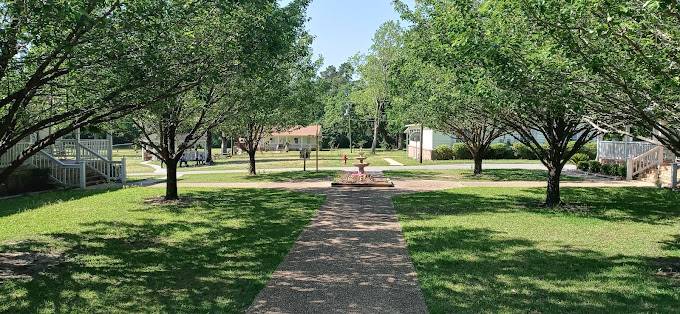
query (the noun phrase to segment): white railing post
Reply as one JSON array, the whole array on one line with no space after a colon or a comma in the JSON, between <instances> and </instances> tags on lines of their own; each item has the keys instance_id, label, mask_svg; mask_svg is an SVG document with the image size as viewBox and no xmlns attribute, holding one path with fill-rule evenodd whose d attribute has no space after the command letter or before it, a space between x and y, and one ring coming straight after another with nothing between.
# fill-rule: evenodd
<instances>
[{"instance_id":1,"label":"white railing post","mask_svg":"<svg viewBox=\"0 0 680 314\"><path fill-rule=\"evenodd\" d=\"M84 162L80 162L80 184L79 184L81 189L85 189L87 185L87 178L86 163Z\"/></svg>"},{"instance_id":2,"label":"white railing post","mask_svg":"<svg viewBox=\"0 0 680 314\"><path fill-rule=\"evenodd\" d=\"M633 168L634 162L632 157L631 157L627 159L626 171L627 170L626 180L630 180L629 181L633 179L633 173L634 169Z\"/></svg>"},{"instance_id":3,"label":"white railing post","mask_svg":"<svg viewBox=\"0 0 680 314\"><path fill-rule=\"evenodd\" d=\"M126 158L124 157L123 156L122 160L120 172L120 179L122 184L126 184Z\"/></svg>"},{"instance_id":4,"label":"white railing post","mask_svg":"<svg viewBox=\"0 0 680 314\"><path fill-rule=\"evenodd\" d=\"M75 135L76 139L75 140L75 147L76 161L80 161L81 159L81 147L80 138L81 140L80 128L78 128L77 130L76 128Z\"/></svg>"},{"instance_id":5,"label":"white railing post","mask_svg":"<svg viewBox=\"0 0 680 314\"><path fill-rule=\"evenodd\" d=\"M112 161L113 159L113 152L112 147L113 137L111 133L107 133L107 150L108 148L107 155L108 161Z\"/></svg>"}]
</instances>

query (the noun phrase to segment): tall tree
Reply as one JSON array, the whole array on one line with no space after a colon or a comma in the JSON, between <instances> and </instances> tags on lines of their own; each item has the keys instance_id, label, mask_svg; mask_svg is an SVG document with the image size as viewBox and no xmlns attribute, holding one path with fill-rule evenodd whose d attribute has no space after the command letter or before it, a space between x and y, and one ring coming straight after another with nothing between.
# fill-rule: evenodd
<instances>
[{"instance_id":1,"label":"tall tree","mask_svg":"<svg viewBox=\"0 0 680 314\"><path fill-rule=\"evenodd\" d=\"M419 15L423 12L415 12L410 15L409 19L420 22L405 32L403 60L399 67L401 85L398 89L411 109L406 111L410 118L422 123L427 123L430 127L453 135L466 146L474 161L474 174L478 175L482 173L483 159L493 141L507 132L501 121L501 112L496 109L500 91L484 69L478 65L473 54L448 48L451 44L438 41L440 29L434 24L424 22Z\"/></svg>"},{"instance_id":2,"label":"tall tree","mask_svg":"<svg viewBox=\"0 0 680 314\"><path fill-rule=\"evenodd\" d=\"M213 89L207 91L195 90L147 107L135 114L134 122L143 135L139 142L166 165L167 175L165 200L176 200L179 196L177 184L177 166L186 150L193 147L209 130L222 122L224 118L216 105L219 101L218 93Z\"/></svg>"},{"instance_id":3,"label":"tall tree","mask_svg":"<svg viewBox=\"0 0 680 314\"><path fill-rule=\"evenodd\" d=\"M648 134L645 139L654 142L659 142L680 156L680 68L677 48L680 44L680 5L677 1L601 0L583 0L575 1L552 0L548 1L523 1L522 9L527 13L528 19L535 27L547 33L564 50L569 52L569 57L586 69L593 75L579 82L584 90L583 94L591 106L591 117L593 122L605 130L626 133L625 126L634 126L651 131L655 130L655 135Z\"/></svg>"},{"instance_id":4,"label":"tall tree","mask_svg":"<svg viewBox=\"0 0 680 314\"><path fill-rule=\"evenodd\" d=\"M367 55L357 55L354 60L355 64L361 79L352 97L354 102L361 105L358 109L362 110L373 122L373 136L371 148L371 152L375 154L377 145L380 128L384 126L384 119L395 94L391 87L396 65L399 59L399 55L402 48L402 28L396 21L389 21L380 26L373 38L373 44Z\"/></svg>"},{"instance_id":5,"label":"tall tree","mask_svg":"<svg viewBox=\"0 0 680 314\"><path fill-rule=\"evenodd\" d=\"M155 104L136 114L135 122L145 136L139 141L151 149L152 153L167 165L166 200L178 199L176 168L185 151L193 146L209 132L229 118L232 124L240 119L234 117L248 115L258 104L249 96L261 101L284 101L288 99L270 97L276 90L268 85L275 81L279 83L274 86L281 86L286 78L290 82L291 77L258 76L264 70L278 67L268 67L269 63L279 67L292 50L289 40L294 39L304 14L307 1L296 1L282 9L276 1L219 3L206 2L200 7L195 7L178 23L187 27L178 30L176 42L187 41L181 46L192 50L192 55L201 56L196 62L203 60L204 67L195 73L199 82L196 87L169 101ZM256 80L259 84L251 84L250 78ZM262 24L262 16L267 22ZM255 91L248 88L261 88ZM265 91L261 87L270 88Z\"/></svg>"},{"instance_id":6,"label":"tall tree","mask_svg":"<svg viewBox=\"0 0 680 314\"><path fill-rule=\"evenodd\" d=\"M337 145L341 143L349 145L349 136L351 119L355 117L351 108L349 94L353 87L354 68L349 62L345 62L336 69L334 66L329 66L319 74L318 80L320 91L319 91L323 108L322 124L324 128L324 136L328 141ZM357 133L360 126L356 125L352 133Z\"/></svg>"},{"instance_id":7,"label":"tall tree","mask_svg":"<svg viewBox=\"0 0 680 314\"><path fill-rule=\"evenodd\" d=\"M560 180L563 168L582 147L596 137L599 132L587 123L587 101L578 82L588 75L568 58L568 54L548 35L527 21L527 15L520 9L518 4L508 1L496 1L483 8L483 15L490 18L485 26L496 35L489 38L489 53L485 59L487 67L492 71L496 79L507 91L507 105L513 115L503 121L517 134L517 138L534 152L548 169L548 183L546 199L546 206L553 207L561 205L560 188ZM536 134L545 139L547 145L543 145Z\"/></svg>"},{"instance_id":8,"label":"tall tree","mask_svg":"<svg viewBox=\"0 0 680 314\"><path fill-rule=\"evenodd\" d=\"M256 154L264 137L272 132L283 130L310 122L318 115L318 86L315 80L318 64L312 60L311 45L311 38L303 29L307 1L298 1L290 4L281 11L277 19L272 19L271 29L267 29L263 36L274 37L269 41L277 44L265 45L248 54L257 56L257 65L240 74L237 90L231 97L239 102L239 112L229 118L229 125L223 127L228 133L239 135L249 156L249 173L256 176Z\"/></svg>"},{"instance_id":9,"label":"tall tree","mask_svg":"<svg viewBox=\"0 0 680 314\"><path fill-rule=\"evenodd\" d=\"M170 97L196 84L190 62L169 57L175 50L160 51L157 46L169 46L166 35L175 28L159 15L170 5L165 2L131 2L70 0L66 1L12 1L0 5L2 29L0 33L0 132L0 155L4 155L18 143L36 132L49 129L50 134L39 139L15 156L11 156L14 160L8 167L0 170L0 182L4 181L11 173L33 155L52 144L59 138L81 127L116 119L145 105Z\"/></svg>"},{"instance_id":10,"label":"tall tree","mask_svg":"<svg viewBox=\"0 0 680 314\"><path fill-rule=\"evenodd\" d=\"M454 66L460 62L461 55L467 54L475 64L483 69L501 92L495 96L498 100L492 114L502 112L505 117L501 122L510 129L515 137L535 153L548 170L548 187L546 193L546 206L553 207L561 204L560 189L560 179L564 166L583 145L595 138L597 132L587 122L586 100L578 83L586 75L579 66L573 63L551 37L528 22L526 13L521 9L521 5L513 1L493 0L481 2L473 0L459 0L448 2L426 0L421 2L418 12L409 14L417 24L428 23L437 33L432 36L438 43L437 47L441 47L435 60L442 66Z\"/></svg>"}]
</instances>

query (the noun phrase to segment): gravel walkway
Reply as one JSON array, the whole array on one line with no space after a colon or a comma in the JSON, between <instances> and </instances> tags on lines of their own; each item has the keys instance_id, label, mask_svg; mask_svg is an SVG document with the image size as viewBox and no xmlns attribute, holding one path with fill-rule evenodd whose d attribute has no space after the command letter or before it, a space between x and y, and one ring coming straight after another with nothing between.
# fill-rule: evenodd
<instances>
[{"instance_id":1,"label":"gravel walkway","mask_svg":"<svg viewBox=\"0 0 680 314\"><path fill-rule=\"evenodd\" d=\"M371 189L323 189L327 196L327 202L312 223L302 234L289 254L275 272L267 287L262 290L249 309L248 313L426 313L427 309L417 281L415 270L410 260L391 199L395 190Z\"/></svg>"}]
</instances>

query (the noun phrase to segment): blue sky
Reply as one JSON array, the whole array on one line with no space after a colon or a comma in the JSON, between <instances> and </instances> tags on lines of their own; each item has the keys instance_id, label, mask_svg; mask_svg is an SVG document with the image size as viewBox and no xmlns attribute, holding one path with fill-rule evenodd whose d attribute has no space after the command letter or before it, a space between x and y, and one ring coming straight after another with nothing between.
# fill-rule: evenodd
<instances>
[{"instance_id":1,"label":"blue sky","mask_svg":"<svg viewBox=\"0 0 680 314\"><path fill-rule=\"evenodd\" d=\"M325 66L332 65L338 66L359 51L365 52L370 48L373 35L380 25L386 21L399 19L399 15L394 9L391 0L313 0L308 10L308 15L312 20L306 25L311 34L315 36L313 47L315 55L323 55ZM405 2L412 6L413 0L406 0ZM284 4L290 1L282 0Z\"/></svg>"}]
</instances>

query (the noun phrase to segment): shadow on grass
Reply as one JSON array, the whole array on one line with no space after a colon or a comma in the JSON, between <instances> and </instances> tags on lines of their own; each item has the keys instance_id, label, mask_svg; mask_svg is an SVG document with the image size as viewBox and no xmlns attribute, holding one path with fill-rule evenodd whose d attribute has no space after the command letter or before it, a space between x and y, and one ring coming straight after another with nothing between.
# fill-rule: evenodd
<instances>
[{"instance_id":1,"label":"shadow on grass","mask_svg":"<svg viewBox=\"0 0 680 314\"><path fill-rule=\"evenodd\" d=\"M96 195L113 191L118 189L96 189L94 190L61 190L38 193L27 196L18 196L18 197L0 200L0 218L35 209L54 203L65 202L84 198Z\"/></svg>"},{"instance_id":2,"label":"shadow on grass","mask_svg":"<svg viewBox=\"0 0 680 314\"><path fill-rule=\"evenodd\" d=\"M207 312L232 313L241 312L249 305L286 254L301 231L308 223L321 202L320 198L313 195L272 190L225 190L183 193L190 201L190 205L149 205L138 211L148 213L144 219L101 221L84 225L81 232L48 234L48 239L39 238L0 246L0 252L32 252L49 250L56 243L66 262L37 275L31 280L9 280L0 284L0 312L20 313L25 312Z\"/></svg>"},{"instance_id":3,"label":"shadow on grass","mask_svg":"<svg viewBox=\"0 0 680 314\"><path fill-rule=\"evenodd\" d=\"M485 169L482 175L477 176L470 170L458 170L426 171L415 170L407 171L385 171L385 175L394 179L410 179L433 180L454 180L477 181L543 181L547 180L547 171L543 170L511 169ZM568 181L581 181L582 178L567 175L563 175L561 180Z\"/></svg>"},{"instance_id":4,"label":"shadow on grass","mask_svg":"<svg viewBox=\"0 0 680 314\"><path fill-rule=\"evenodd\" d=\"M302 159L298 157L292 156L290 157L266 158L259 159L255 159L257 164L261 164L283 162L298 162L302 163ZM234 158L236 159L216 160L215 163L216 166L225 165L249 165L249 158ZM322 161L336 161L340 162L342 160L338 157L333 158L329 157L320 157L319 160ZM308 165L311 161L313 163L315 160L313 153L311 159L307 159Z\"/></svg>"},{"instance_id":5,"label":"shadow on grass","mask_svg":"<svg viewBox=\"0 0 680 314\"><path fill-rule=\"evenodd\" d=\"M274 172L268 173L263 171L257 175L251 176L244 174L195 174L187 173L181 178L177 180L180 182L201 182L201 180L212 182L288 182L307 182L330 181L338 174L338 171L301 171L279 172Z\"/></svg>"},{"instance_id":6,"label":"shadow on grass","mask_svg":"<svg viewBox=\"0 0 680 314\"><path fill-rule=\"evenodd\" d=\"M396 197L400 207L404 209L403 214L413 218L425 219L430 216L443 214L454 215L462 215L476 212L481 213L495 212L528 211L549 215L558 214L569 214L612 221L629 221L653 224L669 224L680 218L680 194L669 190L650 188L562 188L562 198L566 205L580 207L578 211L573 212L559 209L551 210L541 207L545 197L545 189L508 189L480 188L476 189L442 191L412 194Z\"/></svg>"},{"instance_id":7,"label":"shadow on grass","mask_svg":"<svg viewBox=\"0 0 680 314\"><path fill-rule=\"evenodd\" d=\"M278 182L308 181L321 181L330 180L334 178L338 173L338 171L305 171L292 171L290 172L282 172L264 173L254 176L245 176L246 180L253 181Z\"/></svg>"},{"instance_id":8,"label":"shadow on grass","mask_svg":"<svg viewBox=\"0 0 680 314\"><path fill-rule=\"evenodd\" d=\"M404 228L409 248L431 313L484 312L524 312L567 313L610 312L614 313L631 312L677 312L678 297L677 287L672 280L656 278L650 265L653 261L647 257L629 256L606 256L594 251L565 247L555 250L540 249L535 242L525 239L507 237L504 233L482 228L435 228L414 226Z\"/></svg>"},{"instance_id":9,"label":"shadow on grass","mask_svg":"<svg viewBox=\"0 0 680 314\"><path fill-rule=\"evenodd\" d=\"M671 251L676 250L680 251L680 234L676 235L675 235L672 240L662 242L663 244L664 249L667 250Z\"/></svg>"}]
</instances>

